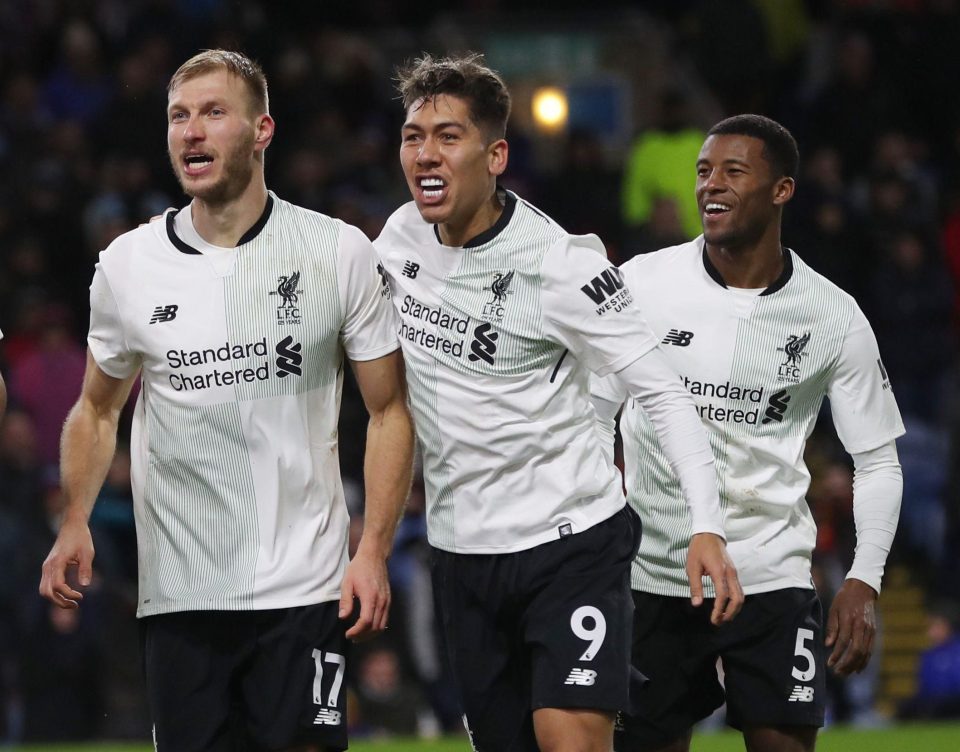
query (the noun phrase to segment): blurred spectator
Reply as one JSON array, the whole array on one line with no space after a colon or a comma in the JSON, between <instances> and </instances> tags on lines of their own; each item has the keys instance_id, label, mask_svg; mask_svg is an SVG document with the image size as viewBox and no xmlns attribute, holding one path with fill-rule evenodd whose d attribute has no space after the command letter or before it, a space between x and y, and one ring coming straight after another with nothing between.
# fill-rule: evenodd
<instances>
[{"instance_id":1,"label":"blurred spectator","mask_svg":"<svg viewBox=\"0 0 960 752\"><path fill-rule=\"evenodd\" d=\"M603 240L611 257L622 261L626 259L617 250L621 244L621 217L618 209L621 180L620 171L609 166L600 141L595 133L584 129L574 129L567 135L558 171L544 176L537 191L540 198L540 205L547 214L561 222L568 231L577 234L595 233Z\"/></svg>"},{"instance_id":2,"label":"blurred spectator","mask_svg":"<svg viewBox=\"0 0 960 752\"><path fill-rule=\"evenodd\" d=\"M656 125L641 133L631 146L625 167L621 200L627 235L624 246L630 248L633 234L650 222L655 200L666 198L676 202L686 239L692 239L701 233L701 225L695 192L696 180L696 161L705 136L703 131L693 126L688 117L686 95L678 89L667 89L659 95L660 110Z\"/></svg>"},{"instance_id":3,"label":"blurred spectator","mask_svg":"<svg viewBox=\"0 0 960 752\"><path fill-rule=\"evenodd\" d=\"M46 469L55 476L59 459L59 439L64 420L79 394L86 363L85 349L78 344L72 331L69 312L61 304L49 304L45 309L36 349L12 365L10 375L10 395L31 417L36 425L40 458Z\"/></svg>"},{"instance_id":4,"label":"blurred spectator","mask_svg":"<svg viewBox=\"0 0 960 752\"><path fill-rule=\"evenodd\" d=\"M902 719L914 720L919 719L960 719L960 630L960 607L957 603L945 601L934 605L928 616L927 635L931 646L921 654L917 675L917 689L915 695L901 705L898 715Z\"/></svg>"},{"instance_id":5,"label":"blurred spectator","mask_svg":"<svg viewBox=\"0 0 960 752\"><path fill-rule=\"evenodd\" d=\"M437 736L437 726L417 687L405 680L401 671L399 657L393 649L383 644L379 644L367 650L360 658L356 690L360 720L358 733L382 738L400 736Z\"/></svg>"},{"instance_id":6,"label":"blurred spectator","mask_svg":"<svg viewBox=\"0 0 960 752\"><path fill-rule=\"evenodd\" d=\"M956 352L950 321L954 292L942 264L938 250L926 237L908 229L894 230L891 225L889 241L870 278L869 298L864 302L877 337L884 364L896 389L897 400L903 416L914 416L933 425L942 425L944 416L942 407L946 398L948 372Z\"/></svg>"},{"instance_id":7,"label":"blurred spectator","mask_svg":"<svg viewBox=\"0 0 960 752\"><path fill-rule=\"evenodd\" d=\"M85 598L83 609L63 609L39 600L33 601L24 627L20 650L20 673L23 696L24 741L91 740L99 736L104 711L101 666L102 653L98 640L96 596Z\"/></svg>"}]
</instances>

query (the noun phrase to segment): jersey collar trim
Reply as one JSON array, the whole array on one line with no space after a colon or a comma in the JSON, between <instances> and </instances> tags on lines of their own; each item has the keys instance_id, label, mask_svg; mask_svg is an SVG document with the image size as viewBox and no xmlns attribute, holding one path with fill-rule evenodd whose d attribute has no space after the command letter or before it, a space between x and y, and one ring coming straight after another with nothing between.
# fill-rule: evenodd
<instances>
[{"instance_id":1,"label":"jersey collar trim","mask_svg":"<svg viewBox=\"0 0 960 752\"><path fill-rule=\"evenodd\" d=\"M788 248L782 247L784 265L780 275L774 282L760 293L761 296L773 294L783 288L791 278L793 273L792 251ZM720 273L710 260L704 242L701 253L703 264L707 273L717 284L726 289L728 286L723 279Z\"/></svg>"},{"instance_id":2,"label":"jersey collar trim","mask_svg":"<svg viewBox=\"0 0 960 752\"><path fill-rule=\"evenodd\" d=\"M474 237L461 247L466 248L474 248L482 245L490 241L506 228L512 218L517 202L516 195L498 186L496 191L504 205L503 211L494 225ZM439 243L443 245L439 232L438 224L433 224L434 233Z\"/></svg>"},{"instance_id":3,"label":"jersey collar trim","mask_svg":"<svg viewBox=\"0 0 960 752\"><path fill-rule=\"evenodd\" d=\"M266 205L263 212L259 218L242 236L237 243L238 247L255 239L264 228L272 213L274 203L273 196L268 193ZM180 252L190 255L202 255L201 251L188 244L177 235L174 228L174 220L180 209L166 213L166 228L168 237L171 242Z\"/></svg>"}]
</instances>

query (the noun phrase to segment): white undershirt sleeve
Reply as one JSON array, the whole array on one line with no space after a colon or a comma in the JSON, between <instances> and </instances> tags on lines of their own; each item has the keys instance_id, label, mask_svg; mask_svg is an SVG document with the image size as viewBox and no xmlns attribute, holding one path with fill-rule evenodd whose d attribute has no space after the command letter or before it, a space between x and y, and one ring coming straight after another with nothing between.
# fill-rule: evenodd
<instances>
[{"instance_id":1,"label":"white undershirt sleeve","mask_svg":"<svg viewBox=\"0 0 960 752\"><path fill-rule=\"evenodd\" d=\"M591 398L596 414L596 427L604 457L613 464L615 451L615 420L623 402L614 402L606 399L596 394L592 394Z\"/></svg>"},{"instance_id":2,"label":"white undershirt sleeve","mask_svg":"<svg viewBox=\"0 0 960 752\"><path fill-rule=\"evenodd\" d=\"M614 374L630 396L637 399L654 426L659 443L674 473L678 479L691 516L693 534L712 533L725 538L713 455L702 423L696 411L693 398L683 386L678 376L659 349L654 348Z\"/></svg>"},{"instance_id":3,"label":"white undershirt sleeve","mask_svg":"<svg viewBox=\"0 0 960 752\"><path fill-rule=\"evenodd\" d=\"M858 579L868 584L879 594L885 563L893 541L898 522L903 486L902 470L898 458L895 442L892 440L878 448L852 455L854 463L854 519L856 528L857 542L853 564L846 577Z\"/></svg>"}]
</instances>

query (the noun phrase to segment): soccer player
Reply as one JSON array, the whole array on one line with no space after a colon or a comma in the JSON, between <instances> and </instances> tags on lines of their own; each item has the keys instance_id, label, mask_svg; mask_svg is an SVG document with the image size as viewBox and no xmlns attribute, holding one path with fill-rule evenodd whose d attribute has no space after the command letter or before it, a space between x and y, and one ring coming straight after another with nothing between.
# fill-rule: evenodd
<instances>
[{"instance_id":1,"label":"soccer player","mask_svg":"<svg viewBox=\"0 0 960 752\"><path fill-rule=\"evenodd\" d=\"M133 480L139 551L139 601L147 685L157 750L176 752L247 749L346 749L345 683L348 643L385 629L389 599L385 562L410 478L413 440L392 309L380 278L374 249L357 228L287 203L265 188L263 155L275 132L261 68L240 53L212 49L192 57L173 75L168 88L168 149L173 168L191 203L120 237L101 254L92 285L88 365L80 398L67 419L62 438L62 477L67 503L62 529L43 567L40 593L63 608L76 608L91 577L94 550L87 521L114 450L118 416L137 374L143 379L132 434ZM337 431L344 357L350 361L370 415L365 460L366 524L357 554L347 563L348 517L339 473ZM346 628L357 597L360 618ZM78 582L66 577L76 565Z\"/></svg>"},{"instance_id":2,"label":"soccer player","mask_svg":"<svg viewBox=\"0 0 960 752\"><path fill-rule=\"evenodd\" d=\"M717 628L688 606L684 564L689 530L682 490L642 409L612 380L597 380L593 388L612 452L613 418L620 405L628 500L644 521L644 537L631 572L636 613L633 665L651 679L634 714L618 725L616 752L688 751L693 724L727 701L727 722L743 731L747 749L762 752L812 750L824 716L824 640L832 651L827 662L840 676L864 669L871 654L875 629L874 606L898 517L903 482L894 441L904 430L871 328L853 299L780 244L782 207L792 198L799 157L795 141L785 128L762 116L742 115L719 122L708 134L697 160L697 194L704 234L691 242L632 259L622 266L623 279L638 298L665 352L695 400L716 456L727 542L747 597L739 617ZM825 634L821 607L810 576L816 528L804 498L810 478L802 456L824 396L829 396L835 427L855 465L854 506L858 542L854 563L829 612ZM717 679L716 658L723 662L724 686Z\"/></svg>"},{"instance_id":3,"label":"soccer player","mask_svg":"<svg viewBox=\"0 0 960 752\"><path fill-rule=\"evenodd\" d=\"M428 536L434 552L433 579L448 652L474 747L482 752L557 751L609 752L615 711L628 706L630 621L629 563L636 550L639 530L623 496L620 474L602 452L590 403L588 369L616 374L650 413L684 484L693 517L690 567L697 587L704 572L720 584L713 619L731 619L742 597L721 536L715 473L706 439L685 389L665 363L630 294L596 236L572 236L526 201L496 185L509 160L505 131L511 99L501 78L475 55L438 60L426 55L399 74L405 113L399 157L413 200L392 214L376 243L397 309L427 494Z\"/></svg>"}]
</instances>

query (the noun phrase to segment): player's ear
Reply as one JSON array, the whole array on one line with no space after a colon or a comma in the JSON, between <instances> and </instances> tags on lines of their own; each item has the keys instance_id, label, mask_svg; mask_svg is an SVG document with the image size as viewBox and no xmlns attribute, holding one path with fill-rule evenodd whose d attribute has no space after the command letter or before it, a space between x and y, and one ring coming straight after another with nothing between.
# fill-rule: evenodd
<instances>
[{"instance_id":1,"label":"player's ear","mask_svg":"<svg viewBox=\"0 0 960 752\"><path fill-rule=\"evenodd\" d=\"M507 166L509 149L506 139L497 139L490 144L487 148L488 156L488 168L491 175L498 176L504 172Z\"/></svg>"},{"instance_id":2,"label":"player's ear","mask_svg":"<svg viewBox=\"0 0 960 752\"><path fill-rule=\"evenodd\" d=\"M781 206L789 201L793 196L795 188L795 182L793 178L785 176L775 182L774 188L773 203L777 206Z\"/></svg>"},{"instance_id":3,"label":"player's ear","mask_svg":"<svg viewBox=\"0 0 960 752\"><path fill-rule=\"evenodd\" d=\"M260 150L265 149L271 142L274 134L275 122L269 114L264 113L257 117L255 124L255 147Z\"/></svg>"}]
</instances>

